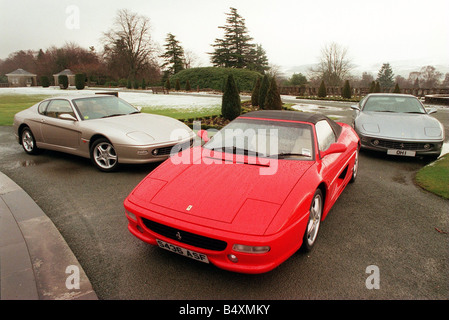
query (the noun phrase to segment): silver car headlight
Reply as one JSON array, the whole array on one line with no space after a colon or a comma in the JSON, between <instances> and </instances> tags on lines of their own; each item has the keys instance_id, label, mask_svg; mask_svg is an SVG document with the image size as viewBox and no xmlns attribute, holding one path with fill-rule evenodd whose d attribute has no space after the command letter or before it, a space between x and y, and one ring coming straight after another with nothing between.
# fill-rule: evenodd
<instances>
[{"instance_id":1,"label":"silver car headlight","mask_svg":"<svg viewBox=\"0 0 449 320\"><path fill-rule=\"evenodd\" d=\"M425 134L426 136L431 137L440 137L441 135L441 129L436 127L426 127L425 129L424 127Z\"/></svg>"},{"instance_id":2,"label":"silver car headlight","mask_svg":"<svg viewBox=\"0 0 449 320\"><path fill-rule=\"evenodd\" d=\"M366 123L362 125L362 126L365 132L370 133L379 133L380 131L380 129L378 125L374 123Z\"/></svg>"}]
</instances>

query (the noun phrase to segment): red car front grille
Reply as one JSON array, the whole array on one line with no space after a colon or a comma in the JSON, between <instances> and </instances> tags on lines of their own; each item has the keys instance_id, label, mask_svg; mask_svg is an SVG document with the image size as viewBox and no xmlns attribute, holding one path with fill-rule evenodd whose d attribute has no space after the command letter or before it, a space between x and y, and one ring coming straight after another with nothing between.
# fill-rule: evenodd
<instances>
[{"instance_id":1,"label":"red car front grille","mask_svg":"<svg viewBox=\"0 0 449 320\"><path fill-rule=\"evenodd\" d=\"M224 241L211 238L199 235L168 226L143 218L142 217L142 221L147 228L154 232L163 236L177 241L183 243L196 247L210 250L219 251L224 251L228 244Z\"/></svg>"}]
</instances>

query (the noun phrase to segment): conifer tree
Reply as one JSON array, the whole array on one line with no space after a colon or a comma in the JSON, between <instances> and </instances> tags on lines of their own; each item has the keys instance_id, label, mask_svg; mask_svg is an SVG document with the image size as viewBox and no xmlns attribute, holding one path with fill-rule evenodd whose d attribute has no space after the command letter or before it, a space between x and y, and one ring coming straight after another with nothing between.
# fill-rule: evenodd
<instances>
[{"instance_id":1,"label":"conifer tree","mask_svg":"<svg viewBox=\"0 0 449 320\"><path fill-rule=\"evenodd\" d=\"M211 61L214 66L222 67L243 68L248 68L262 73L268 69L268 61L265 50L263 49L261 45L256 45L250 42L254 39L250 37L245 24L245 19L237 13L237 9L230 7L231 12L227 14L226 25L218 27L224 30L224 39L215 39L215 44L212 45L214 52L210 53L211 57Z\"/></svg>"},{"instance_id":2,"label":"conifer tree","mask_svg":"<svg viewBox=\"0 0 449 320\"><path fill-rule=\"evenodd\" d=\"M323 98L327 96L327 92L324 81L323 79L322 81L319 88L318 93L318 97L319 97Z\"/></svg>"},{"instance_id":3,"label":"conifer tree","mask_svg":"<svg viewBox=\"0 0 449 320\"><path fill-rule=\"evenodd\" d=\"M269 110L282 110L282 103L279 91L277 86L275 77L272 77L271 79L269 88L267 92L266 99L265 97L264 109Z\"/></svg>"},{"instance_id":4,"label":"conifer tree","mask_svg":"<svg viewBox=\"0 0 449 320\"><path fill-rule=\"evenodd\" d=\"M187 78L185 86L185 91L190 91L191 90L191 86L189 81Z\"/></svg>"},{"instance_id":5,"label":"conifer tree","mask_svg":"<svg viewBox=\"0 0 449 320\"><path fill-rule=\"evenodd\" d=\"M253 89L251 97L251 102L252 106L259 106L259 95L261 83L261 81L260 77L257 77L254 88Z\"/></svg>"},{"instance_id":6,"label":"conifer tree","mask_svg":"<svg viewBox=\"0 0 449 320\"><path fill-rule=\"evenodd\" d=\"M256 44L255 49L252 49L247 57L247 63L246 67L251 70L259 72L264 75L265 71L269 70L269 66L268 59L266 55L266 52L260 44Z\"/></svg>"},{"instance_id":7,"label":"conifer tree","mask_svg":"<svg viewBox=\"0 0 449 320\"><path fill-rule=\"evenodd\" d=\"M375 86L374 93L381 93L381 89L380 84L379 82L376 82Z\"/></svg>"},{"instance_id":8,"label":"conifer tree","mask_svg":"<svg viewBox=\"0 0 449 320\"><path fill-rule=\"evenodd\" d=\"M351 93L351 88L348 80L346 80L344 86L342 90L342 97L347 99L351 99L352 94Z\"/></svg>"},{"instance_id":9,"label":"conifer tree","mask_svg":"<svg viewBox=\"0 0 449 320\"><path fill-rule=\"evenodd\" d=\"M170 79L169 81L168 77L165 83L165 88L169 91L171 88Z\"/></svg>"},{"instance_id":10,"label":"conifer tree","mask_svg":"<svg viewBox=\"0 0 449 320\"><path fill-rule=\"evenodd\" d=\"M239 93L233 75L229 74L227 78L226 84L223 95L222 100L222 116L227 119L232 121L241 114L241 103Z\"/></svg>"},{"instance_id":11,"label":"conifer tree","mask_svg":"<svg viewBox=\"0 0 449 320\"><path fill-rule=\"evenodd\" d=\"M166 44L164 45L165 49L165 53L163 55L159 56L165 60L161 67L166 69L169 75L173 75L184 69L185 63L184 51L178 40L177 41L173 34L169 33L166 38Z\"/></svg>"},{"instance_id":12,"label":"conifer tree","mask_svg":"<svg viewBox=\"0 0 449 320\"><path fill-rule=\"evenodd\" d=\"M260 88L259 93L259 100L258 98L259 105L259 109L264 109L265 107L265 101L267 93L269 86L269 80L268 75L264 75L264 76L262 79Z\"/></svg>"},{"instance_id":13,"label":"conifer tree","mask_svg":"<svg viewBox=\"0 0 449 320\"><path fill-rule=\"evenodd\" d=\"M176 79L175 86L175 90L178 91L180 90L180 83L179 79Z\"/></svg>"},{"instance_id":14,"label":"conifer tree","mask_svg":"<svg viewBox=\"0 0 449 320\"><path fill-rule=\"evenodd\" d=\"M394 76L393 71L389 63L384 63L378 73L378 75L377 80L382 88L384 88L388 89L394 86L394 82L393 78Z\"/></svg>"},{"instance_id":15,"label":"conifer tree","mask_svg":"<svg viewBox=\"0 0 449 320\"><path fill-rule=\"evenodd\" d=\"M401 93L401 91L398 83L396 83L393 93Z\"/></svg>"}]
</instances>

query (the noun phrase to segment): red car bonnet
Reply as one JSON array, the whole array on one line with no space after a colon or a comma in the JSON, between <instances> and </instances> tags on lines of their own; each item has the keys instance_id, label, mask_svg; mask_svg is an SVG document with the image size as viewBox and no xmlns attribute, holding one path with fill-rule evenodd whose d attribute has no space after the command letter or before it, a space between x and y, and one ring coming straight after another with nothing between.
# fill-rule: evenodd
<instances>
[{"instance_id":1,"label":"red car bonnet","mask_svg":"<svg viewBox=\"0 0 449 320\"><path fill-rule=\"evenodd\" d=\"M169 159L159 168L150 174L134 191L129 197L130 201L146 208L176 219L210 225L219 229L236 232L242 232L261 235L266 230L276 213L300 178L314 162L306 161L277 160L278 169L274 175L261 175L259 171L260 166L256 164L230 164L224 161L210 164L172 164ZM194 148L189 151L194 153Z\"/></svg>"}]
</instances>

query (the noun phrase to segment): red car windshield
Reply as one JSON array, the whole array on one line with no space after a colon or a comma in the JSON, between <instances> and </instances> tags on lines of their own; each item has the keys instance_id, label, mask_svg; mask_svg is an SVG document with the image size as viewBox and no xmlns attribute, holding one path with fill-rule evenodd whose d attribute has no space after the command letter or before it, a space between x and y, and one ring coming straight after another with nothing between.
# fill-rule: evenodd
<instances>
[{"instance_id":1,"label":"red car windshield","mask_svg":"<svg viewBox=\"0 0 449 320\"><path fill-rule=\"evenodd\" d=\"M273 157L306 160L310 160L314 158L312 126L305 123L271 120L247 119L241 118L233 121L218 132L211 139L204 147L212 150L264 157Z\"/></svg>"}]
</instances>

